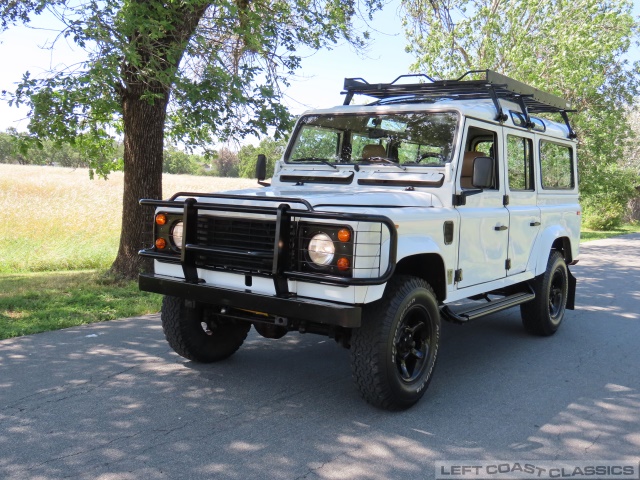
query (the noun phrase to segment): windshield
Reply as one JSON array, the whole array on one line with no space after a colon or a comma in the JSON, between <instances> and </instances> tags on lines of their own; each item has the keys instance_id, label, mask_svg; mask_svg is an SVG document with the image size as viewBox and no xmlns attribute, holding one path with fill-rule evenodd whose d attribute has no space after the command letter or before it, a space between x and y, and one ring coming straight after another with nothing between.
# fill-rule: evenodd
<instances>
[{"instance_id":1,"label":"windshield","mask_svg":"<svg viewBox=\"0 0 640 480\"><path fill-rule=\"evenodd\" d=\"M458 118L457 114L449 112L432 113L426 112L414 113L309 115L301 118L292 145L285 158L286 162L305 163L358 163L362 164L379 163L391 163L401 165L439 166L451 161L454 139Z\"/></svg>"}]
</instances>

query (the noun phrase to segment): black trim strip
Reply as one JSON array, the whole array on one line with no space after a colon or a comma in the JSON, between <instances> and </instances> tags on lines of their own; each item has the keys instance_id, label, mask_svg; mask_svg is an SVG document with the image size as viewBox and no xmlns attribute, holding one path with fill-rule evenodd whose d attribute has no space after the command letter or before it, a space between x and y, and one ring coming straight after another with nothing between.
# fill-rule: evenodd
<instances>
[{"instance_id":1,"label":"black trim strip","mask_svg":"<svg viewBox=\"0 0 640 480\"><path fill-rule=\"evenodd\" d=\"M358 179L358 185L376 185L397 186L430 187L439 187L443 185L444 179L444 175L442 175L442 178L437 182L414 180L388 179Z\"/></svg>"},{"instance_id":2,"label":"black trim strip","mask_svg":"<svg viewBox=\"0 0 640 480\"><path fill-rule=\"evenodd\" d=\"M279 179L283 182L297 183L298 182L307 183L330 184L342 184L344 185L351 184L353 180L354 174L353 172L348 176L344 177L326 176L315 176L293 175L282 175Z\"/></svg>"}]
</instances>

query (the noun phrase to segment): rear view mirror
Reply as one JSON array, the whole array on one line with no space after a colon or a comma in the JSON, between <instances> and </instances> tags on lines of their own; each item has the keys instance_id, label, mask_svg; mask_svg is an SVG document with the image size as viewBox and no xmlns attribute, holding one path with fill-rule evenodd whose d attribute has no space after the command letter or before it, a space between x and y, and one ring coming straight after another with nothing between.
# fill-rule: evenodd
<instances>
[{"instance_id":1,"label":"rear view mirror","mask_svg":"<svg viewBox=\"0 0 640 480\"><path fill-rule=\"evenodd\" d=\"M492 188L494 184L494 159L489 157L475 157L473 166L472 186L478 188Z\"/></svg>"}]
</instances>

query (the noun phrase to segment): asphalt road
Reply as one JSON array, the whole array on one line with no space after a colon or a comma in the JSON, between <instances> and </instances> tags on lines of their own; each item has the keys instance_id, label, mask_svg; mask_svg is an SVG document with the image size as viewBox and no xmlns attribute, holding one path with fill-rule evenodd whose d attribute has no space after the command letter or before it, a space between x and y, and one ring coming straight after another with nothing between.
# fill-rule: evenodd
<instances>
[{"instance_id":1,"label":"asphalt road","mask_svg":"<svg viewBox=\"0 0 640 480\"><path fill-rule=\"evenodd\" d=\"M535 460L640 460L640 235L584 244L578 265L571 268L578 280L577 310L568 312L561 330L552 338L536 338L523 333L517 308L462 326L445 324L439 363L427 394L416 407L401 413L382 412L364 403L351 382L348 352L324 337L292 334L279 341L263 339L253 331L239 353L225 362L202 366L180 358L166 345L157 316L112 321L0 342L0 478L160 479L202 478L247 479L433 479L435 461L468 459Z\"/></svg>"}]
</instances>

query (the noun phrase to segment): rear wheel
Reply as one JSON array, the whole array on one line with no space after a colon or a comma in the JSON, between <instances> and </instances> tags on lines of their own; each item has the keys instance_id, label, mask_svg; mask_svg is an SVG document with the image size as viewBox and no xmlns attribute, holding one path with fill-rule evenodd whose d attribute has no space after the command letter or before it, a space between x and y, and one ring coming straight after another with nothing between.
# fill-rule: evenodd
<instances>
[{"instance_id":1,"label":"rear wheel","mask_svg":"<svg viewBox=\"0 0 640 480\"><path fill-rule=\"evenodd\" d=\"M365 307L362 326L353 331L351 341L351 363L354 380L365 400L378 407L391 410L405 409L416 403L424 394L431 379L438 353L440 333L440 318L436 297L428 283L421 279L408 276L398 276L391 279L387 285L383 299Z\"/></svg>"},{"instance_id":2,"label":"rear wheel","mask_svg":"<svg viewBox=\"0 0 640 480\"><path fill-rule=\"evenodd\" d=\"M213 315L209 316L204 308L200 307L186 309L184 299L178 297L164 296L161 313L162 325L165 336L169 344L175 352L187 359L204 363L214 362L227 358L237 351L244 341L251 327L251 323L226 319L218 319Z\"/></svg>"},{"instance_id":3,"label":"rear wheel","mask_svg":"<svg viewBox=\"0 0 640 480\"><path fill-rule=\"evenodd\" d=\"M562 322L566 308L569 284L568 270L563 257L560 252L554 251L550 255L545 273L535 278L533 282L533 288L536 295L535 299L520 306L522 320L525 330L536 335L549 336L555 333Z\"/></svg>"}]
</instances>

